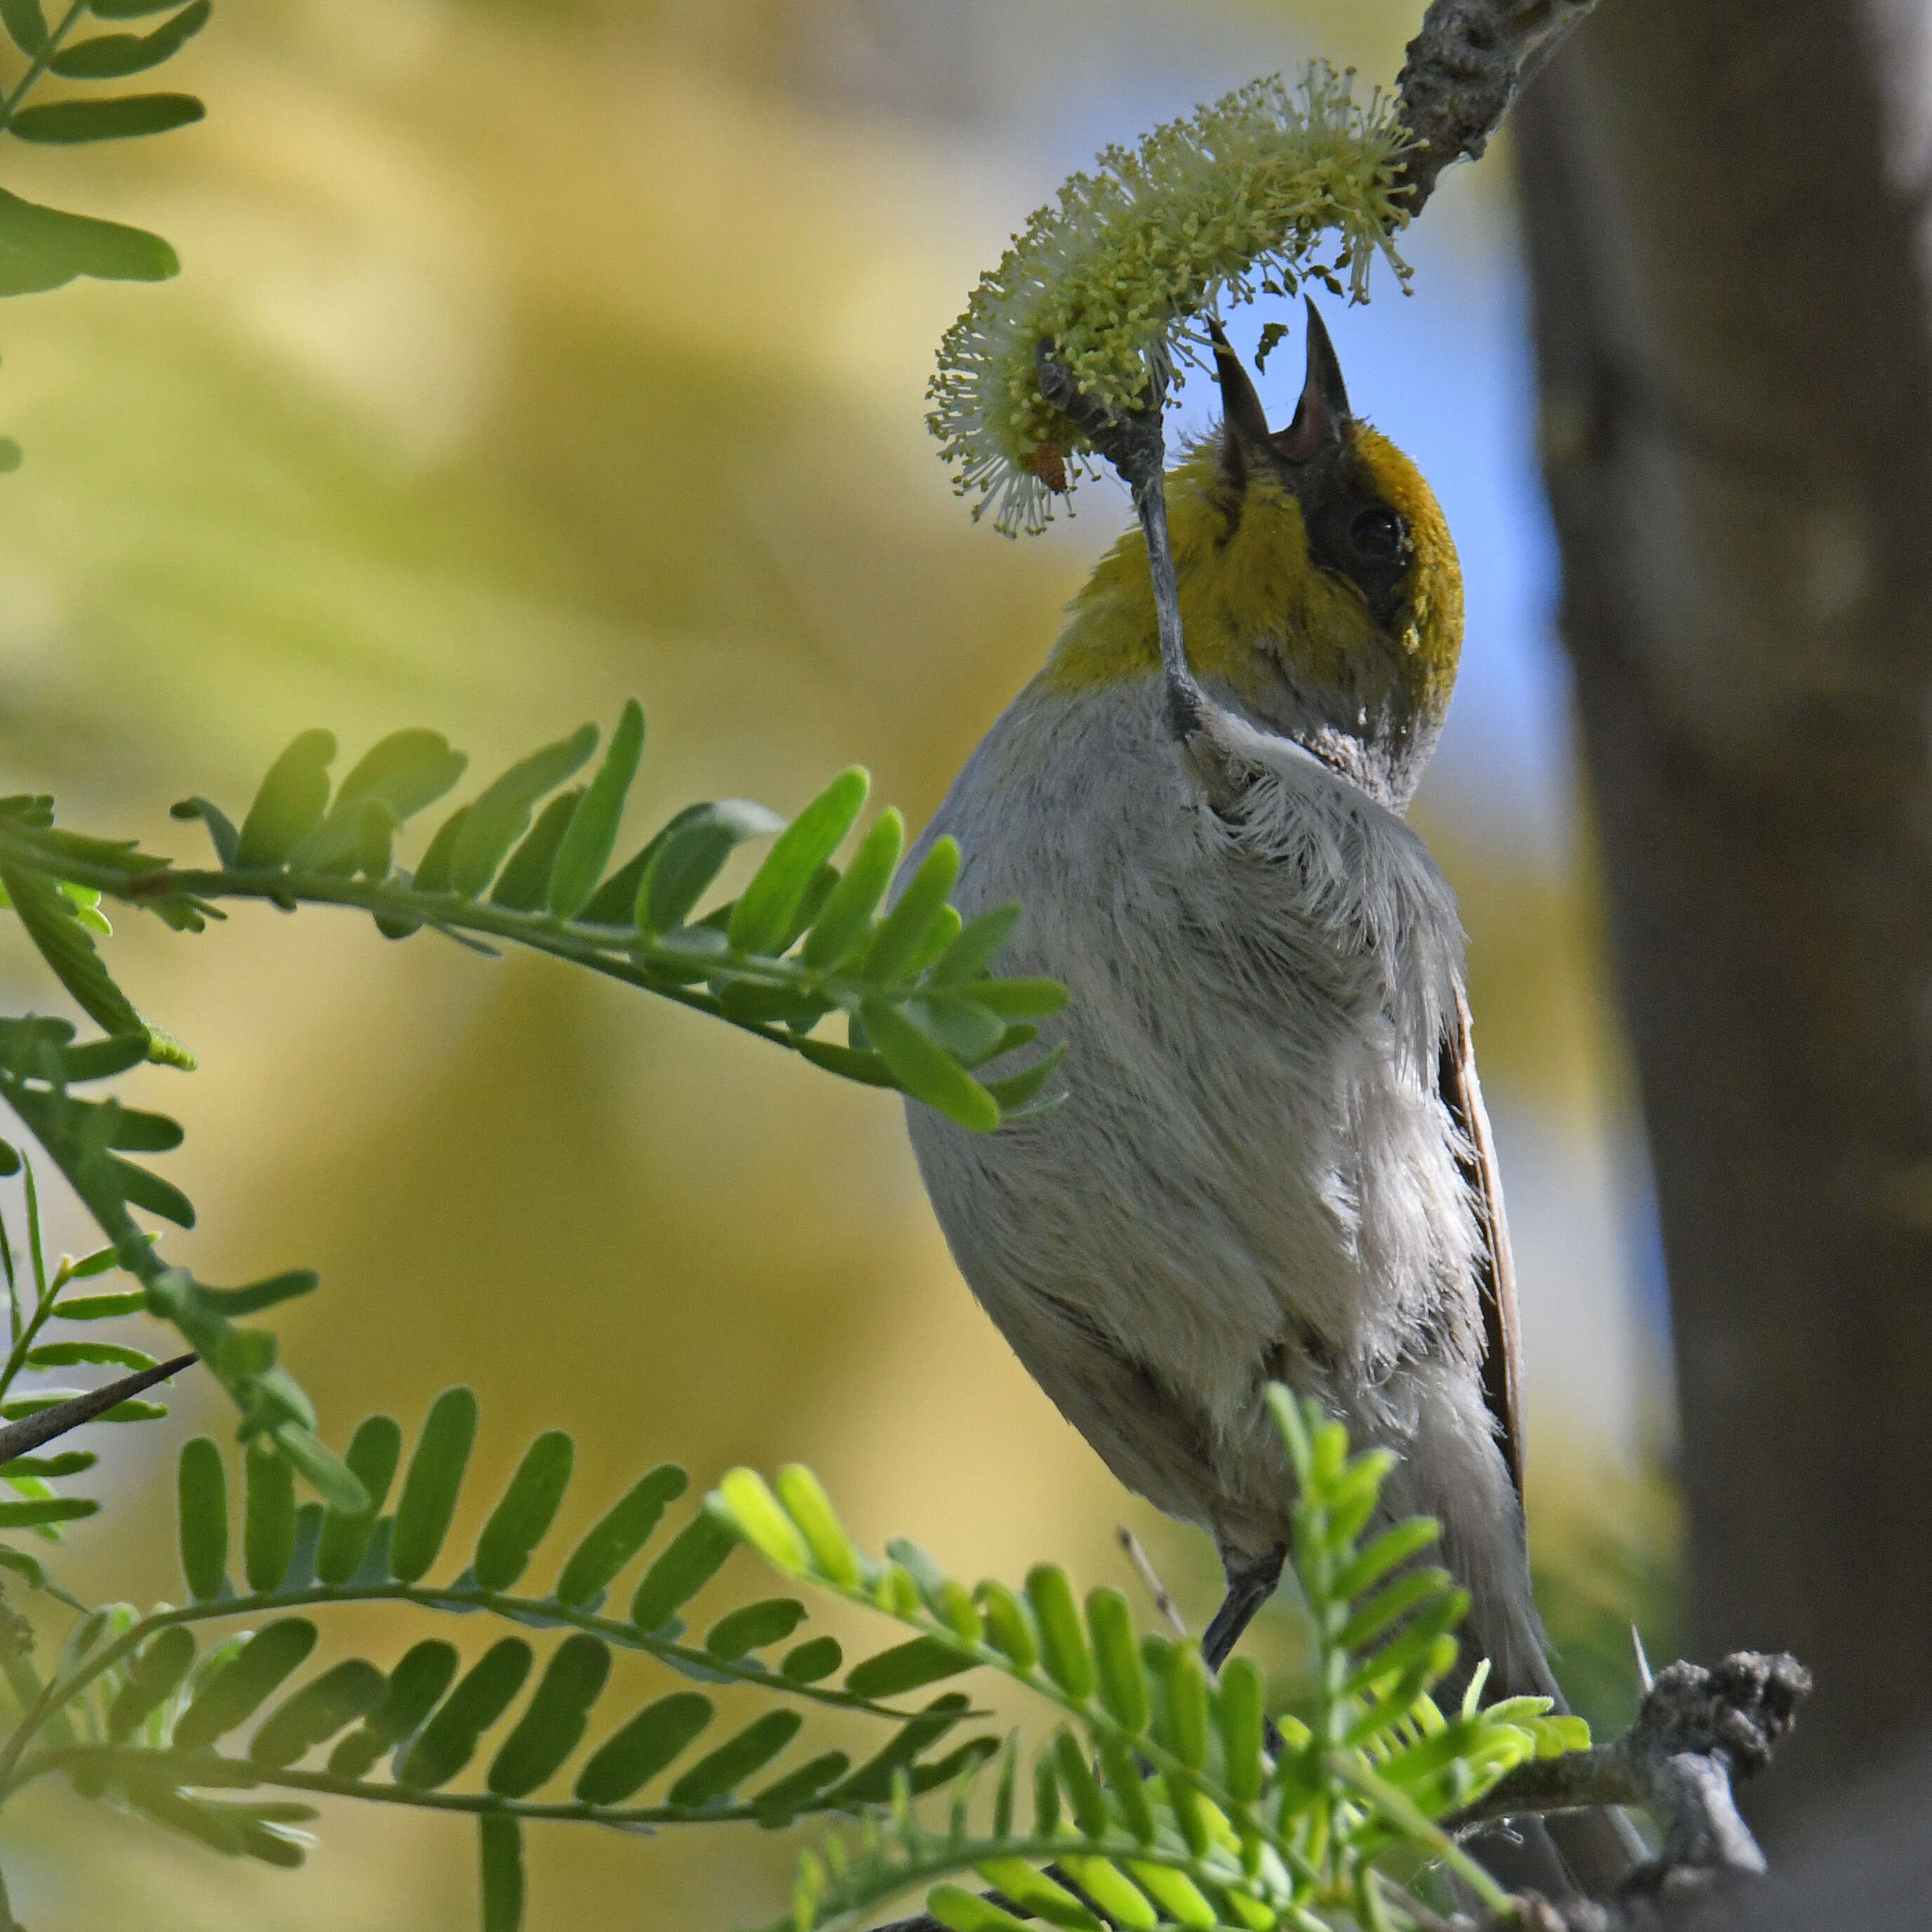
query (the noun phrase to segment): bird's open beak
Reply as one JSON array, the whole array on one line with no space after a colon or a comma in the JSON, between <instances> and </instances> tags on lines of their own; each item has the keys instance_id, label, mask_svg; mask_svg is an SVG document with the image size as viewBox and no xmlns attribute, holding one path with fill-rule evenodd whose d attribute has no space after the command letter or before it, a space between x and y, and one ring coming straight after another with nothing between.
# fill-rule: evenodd
<instances>
[{"instance_id":1,"label":"bird's open beak","mask_svg":"<svg viewBox=\"0 0 1932 1932\"><path fill-rule=\"evenodd\" d=\"M1306 302L1308 332L1305 383L1292 425L1271 437L1273 446L1280 454L1291 463L1305 463L1327 448L1338 444L1352 414L1342 372L1330 338L1311 298Z\"/></svg>"}]
</instances>

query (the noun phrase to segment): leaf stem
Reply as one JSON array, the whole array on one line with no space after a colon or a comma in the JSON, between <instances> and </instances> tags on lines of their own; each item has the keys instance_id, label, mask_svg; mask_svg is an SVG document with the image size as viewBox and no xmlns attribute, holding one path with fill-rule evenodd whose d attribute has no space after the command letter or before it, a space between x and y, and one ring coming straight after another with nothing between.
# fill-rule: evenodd
<instances>
[{"instance_id":1,"label":"leaf stem","mask_svg":"<svg viewBox=\"0 0 1932 1932\"><path fill-rule=\"evenodd\" d=\"M434 1610L462 1613L484 1610L519 1624L564 1627L598 1636L618 1648L642 1652L675 1670L778 1692L828 1708L857 1712L901 1725L921 1716L845 1692L794 1682L774 1671L714 1657L706 1651L639 1632L633 1625L560 1604L554 1598L524 1599L478 1588L422 1586L388 1581L364 1585L325 1586L212 1600L154 1612L86 1659L66 1677L49 1681L0 1750L0 1799L11 1792L20 1781L15 1774L32 1736L54 1712L67 1706L92 1682L162 1628L295 1610L374 1602L401 1602Z\"/></svg>"},{"instance_id":2,"label":"leaf stem","mask_svg":"<svg viewBox=\"0 0 1932 1932\"><path fill-rule=\"evenodd\" d=\"M0 100L0 133L6 130L28 92L43 77L66 38L88 9L88 0L74 0L66 13L50 32L45 44L34 56L16 88Z\"/></svg>"}]
</instances>

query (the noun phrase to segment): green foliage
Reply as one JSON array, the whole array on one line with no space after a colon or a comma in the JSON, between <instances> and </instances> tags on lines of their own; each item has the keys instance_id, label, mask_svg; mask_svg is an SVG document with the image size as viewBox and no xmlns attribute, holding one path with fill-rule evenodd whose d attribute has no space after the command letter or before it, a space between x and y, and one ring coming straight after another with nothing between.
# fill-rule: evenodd
<instances>
[{"instance_id":1,"label":"green foliage","mask_svg":"<svg viewBox=\"0 0 1932 1932\"><path fill-rule=\"evenodd\" d=\"M392 938L431 928L468 944L519 943L712 1014L850 1078L899 1088L982 1132L1032 1104L1051 1067L982 1082L976 1070L1030 1043L1033 1021L1058 1010L1064 995L1051 982L993 980L990 970L1019 913L1003 908L964 929L949 898L958 871L957 848L938 841L890 910L883 908L903 834L896 813L877 821L844 873L832 862L863 807L869 781L856 767L842 772L789 824L762 807L736 800L693 805L675 815L628 860L606 873L643 745L644 714L633 701L588 787L559 790L593 755L598 734L590 724L517 762L436 828L414 874L394 863L394 837L460 779L467 761L435 732L398 731L372 748L330 799L334 735L304 731L274 764L239 823L199 795L173 808L207 826L218 868L193 871L125 843L82 837L56 827L50 800L0 800L0 880L44 957L82 1008L116 1039L143 1036L148 1058L191 1066L185 1049L139 1015L104 965L71 894L101 894L153 911L178 930L200 931L224 897L360 908ZM776 834L740 896L694 916L738 846ZM818 1036L820 1023L842 1012L851 1028L844 1045Z\"/></svg>"},{"instance_id":2,"label":"green foliage","mask_svg":"<svg viewBox=\"0 0 1932 1932\"><path fill-rule=\"evenodd\" d=\"M609 869L645 735L642 706L632 703L590 784L560 791L596 752L591 724L519 760L442 822L414 875L394 863L395 837L461 781L468 760L434 731L406 729L381 740L332 788L333 734L304 731L275 760L238 822L200 795L174 808L206 827L218 866L196 872L136 845L60 828L46 797L0 798L0 888L48 967L106 1036L82 1043L64 1019L0 1018L0 1096L55 1162L107 1236L109 1246L68 1270L15 1332L21 1346L0 1389L0 1412L61 1399L56 1390L5 1400L18 1371L85 1361L149 1366L149 1357L119 1344L42 1342L70 1282L117 1265L136 1277L141 1293L74 1303L79 1320L141 1310L173 1324L235 1402L252 1460L248 1573L276 1568L292 1526L293 1494L271 1504L292 1469L328 1504L320 1562L339 1580L359 1561L370 1520L370 1482L394 1475L373 1439L346 1463L322 1446L312 1405L278 1358L274 1336L242 1322L317 1285L312 1273L294 1270L236 1288L215 1287L160 1259L136 1213L192 1227L195 1209L179 1189L131 1156L166 1153L182 1138L172 1119L82 1092L145 1060L191 1070L194 1056L135 1009L97 949L101 896L152 912L177 932L202 932L225 897L359 908L393 939L432 928L470 945L513 940L705 1012L852 1079L900 1089L982 1132L1035 1107L1057 1057L986 1082L975 1070L1024 1047L1064 996L1052 982L990 976L1017 909L962 924L950 901L958 855L950 841L937 843L890 910L883 905L903 834L896 813L880 818L843 874L832 861L862 810L869 782L856 767L842 772L790 824L742 800L698 805L677 814L626 862ZM436 1454L442 1490L411 1468L399 1508L394 1558L405 1579L423 1574L436 1556L461 1466ZM603 1588L670 1497L643 1489L568 1585L577 1601ZM777 834L740 897L694 916L737 845ZM554 1471L518 1502L489 1554L490 1573L509 1581L517 1544ZM41 1495L0 1507L0 1526L46 1528L91 1506ZM668 1617L679 1604L670 1572L645 1592ZM850 1029L844 1044L817 1036L820 1022L842 1011ZM161 1412L131 1400L109 1412L112 1420ZM436 1426L461 1434L460 1402ZM0 1168L15 1171L19 1154L0 1141Z\"/></svg>"},{"instance_id":3,"label":"green foliage","mask_svg":"<svg viewBox=\"0 0 1932 1932\"><path fill-rule=\"evenodd\" d=\"M1437 1530L1419 1519L1386 1528L1364 1544L1391 1460L1384 1451L1350 1456L1345 1430L1278 1388L1269 1398L1298 1485L1294 1560L1315 1632L1314 1700L1269 1741L1259 1672L1239 1658L1212 1679L1194 1642L1135 1634L1125 1598L1101 1588L1079 1606L1064 1571L1046 1564L1030 1574L1023 1598L992 1582L970 1592L912 1545L895 1544L884 1562L854 1546L814 1478L794 1466L771 1489L748 1469L728 1474L706 1505L784 1574L882 1612L917 1634L847 1673L848 1692L882 1697L975 1666L994 1669L1058 1711L1060 1725L1033 1756L1030 1817L1022 1814L1022 1757L1016 1732L1004 1750L985 1822L974 1821L970 1774L962 1768L944 1830L922 1822L903 1779L855 1834L804 1856L788 1924L802 1931L860 1925L895 1896L918 1890L940 1923L969 1932L1020 1922L954 1880L977 1880L1030 1914L1063 1926L1390 1927L1423 1922L1378 1859L1441 1859L1492 1906L1502 1895L1435 1822L1478 1798L1518 1762L1587 1744L1587 1727L1532 1698L1481 1706L1482 1666L1456 1710L1446 1716L1428 1694L1454 1666L1466 1596L1439 1570L1412 1567Z\"/></svg>"},{"instance_id":4,"label":"green foliage","mask_svg":"<svg viewBox=\"0 0 1932 1932\"><path fill-rule=\"evenodd\" d=\"M100 94L92 85L122 80L162 65L201 30L211 15L211 0L194 0L176 10L136 0L73 0L50 25L40 0L0 0L0 26L23 64L14 78L0 84L0 134L31 142L69 146L163 133L201 119L206 110L197 98L176 92ZM176 253L162 238L138 228L40 206L0 190L0 296L32 294L58 288L79 277L150 281L169 278L179 272ZM74 38L88 17L116 21L164 11L169 16L146 33L113 32ZM27 104L47 76L88 86L62 100ZM0 439L0 472L19 468L19 445Z\"/></svg>"},{"instance_id":5,"label":"green foliage","mask_svg":"<svg viewBox=\"0 0 1932 1932\"><path fill-rule=\"evenodd\" d=\"M648 1549L686 1478L670 1465L645 1474L565 1558L548 1594L513 1595L487 1576L527 1566L555 1520L573 1460L569 1436L550 1430L532 1443L460 1574L430 1581L465 1476L476 1423L474 1396L459 1388L434 1402L412 1450L395 1514L375 1519L354 1575L325 1579L318 1563L332 1525L294 1510L284 1464L257 1448L245 1452L242 1586L229 1581L230 1474L208 1438L184 1444L178 1473L181 1562L192 1600L138 1616L123 1606L77 1613L50 1678L15 1678L26 1709L0 1750L0 1802L36 1778L61 1773L87 1796L116 1800L215 1849L282 1865L301 1862L307 1805L213 1796L276 1788L464 1810L479 1819L484 1922L512 1924L522 1896L518 1820L574 1819L628 1826L742 1822L772 1828L812 1812L848 1812L884 1801L896 1780L916 1792L952 1783L998 1748L983 1736L936 1754L970 1712L957 1695L903 1711L861 1688L880 1660L862 1660L842 1689L770 1659L805 1618L795 1599L752 1601L727 1614L698 1646L671 1613L722 1568L740 1538L710 1508L695 1510L646 1569L652 1624L602 1613L606 1592ZM416 1642L388 1669L367 1657L342 1656L311 1672L331 1611L369 1601L406 1604L422 1612L488 1616L512 1626L463 1667L457 1646L436 1638ZM884 1726L886 1744L855 1770L846 1751L794 1750L811 1712L842 1712ZM346 1458L379 1499L400 1459L400 1432L388 1418L369 1418ZM700 1684L637 1700L631 1672L638 1666ZM836 1642L818 1636L804 1646L837 1666ZM727 1708L749 1690L765 1708Z\"/></svg>"}]
</instances>

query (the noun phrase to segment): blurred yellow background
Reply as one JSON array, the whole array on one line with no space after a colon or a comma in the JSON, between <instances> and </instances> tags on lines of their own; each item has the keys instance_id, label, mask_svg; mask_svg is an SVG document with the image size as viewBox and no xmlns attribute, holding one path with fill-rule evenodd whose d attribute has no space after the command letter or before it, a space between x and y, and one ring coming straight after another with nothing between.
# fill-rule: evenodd
<instances>
[{"instance_id":1,"label":"blurred yellow background","mask_svg":"<svg viewBox=\"0 0 1932 1932\"><path fill-rule=\"evenodd\" d=\"M161 82L200 92L209 120L163 140L70 152L11 146L6 186L33 198L154 226L179 247L185 272L163 288L88 284L0 308L0 424L28 453L0 494L0 741L9 789L53 789L68 822L198 856L166 804L196 790L240 812L253 782L296 730L326 723L351 758L388 728L431 724L472 753L476 777L636 693L651 721L633 832L692 797L748 794L789 811L855 758L916 824L1052 637L1058 610L1126 512L1103 487L1048 539L1015 545L968 521L924 432L922 392L933 346L1007 232L1100 141L1316 52L1391 80L1420 7L884 0L230 0ZM212 1281L312 1264L324 1291L282 1313L284 1352L338 1444L371 1408L416 1424L437 1388L470 1382L484 1406L470 1530L536 1430L567 1423L580 1441L567 1534L650 1461L676 1456L702 1484L733 1462L809 1461L869 1544L908 1532L970 1575L1057 1556L1084 1582L1125 1580L1112 1526L1136 1523L1197 1618L1215 1594L1211 1553L1122 1494L1016 1366L955 1276L919 1190L894 1102L647 998L527 959L490 963L426 936L391 946L358 918L247 908L198 940L122 918L109 957L138 1002L202 1053L198 1074L144 1072L136 1094L186 1123L188 1144L165 1165L200 1207L202 1230L169 1240ZM1628 1302L1620 1209L1576 1233L1562 1174L1616 1174L1629 1138L1600 982L1590 890L1570 853L1528 850L1453 786L1425 808L1468 912L1486 1078L1529 1178L1519 1197L1532 1330L1562 1359L1570 1266L1590 1274L1628 1361L1617 1428L1581 1426L1561 1384L1534 1381L1542 1522L1596 1532L1654 1432L1654 1355ZM463 1822L330 1808L304 1873L229 1864L46 1790L10 1816L0 1846L21 1917L40 1932L128 1922L158 1932L473 1925L472 1833ZM778 1915L796 1842L741 1831L638 1842L561 1828L532 1834L532 1927L726 1928ZM76 1588L147 1600L179 1593L170 1550L172 1444L229 1418L191 1391L166 1425L106 1444L122 1513L82 1528L62 1554ZM1508 256L1506 182L1493 162L1441 197L1439 223L1474 259ZM0 964L16 1007L58 1004L9 922ZM364 1625L380 1659L401 1647L400 1623ZM754 1587L741 1558L714 1600Z\"/></svg>"}]
</instances>

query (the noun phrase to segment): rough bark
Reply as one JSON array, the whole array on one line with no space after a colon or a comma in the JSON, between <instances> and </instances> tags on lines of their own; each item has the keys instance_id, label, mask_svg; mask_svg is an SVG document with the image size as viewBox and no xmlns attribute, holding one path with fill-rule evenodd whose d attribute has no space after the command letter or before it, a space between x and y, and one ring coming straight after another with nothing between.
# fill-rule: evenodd
<instances>
[{"instance_id":1,"label":"rough bark","mask_svg":"<svg viewBox=\"0 0 1932 1932\"><path fill-rule=\"evenodd\" d=\"M1607 0L1524 93L1515 114L1537 315L1545 470L1563 551L1562 630L1574 665L1584 754L1602 844L1616 966L1642 1088L1670 1274L1694 1568L1694 1654L1788 1647L1814 1670L1819 1693L1757 1818L1766 1826L1850 1778L1888 1738L1932 1718L1926 1611L1932 1591L1932 340L1906 106L1922 88L1868 0Z\"/></svg>"}]
</instances>

